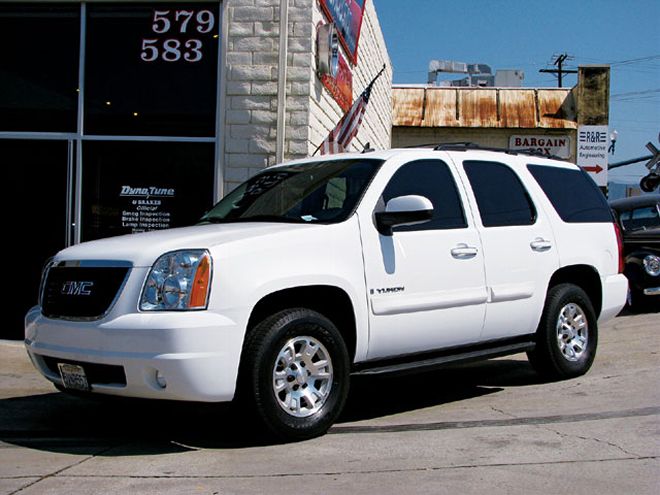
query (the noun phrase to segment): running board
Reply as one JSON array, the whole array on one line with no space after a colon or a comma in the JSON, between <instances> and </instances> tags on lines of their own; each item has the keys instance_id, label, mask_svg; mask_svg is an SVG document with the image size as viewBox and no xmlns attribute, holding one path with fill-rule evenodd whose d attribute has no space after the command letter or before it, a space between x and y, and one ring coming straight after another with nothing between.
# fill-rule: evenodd
<instances>
[{"instance_id":1,"label":"running board","mask_svg":"<svg viewBox=\"0 0 660 495\"><path fill-rule=\"evenodd\" d=\"M535 343L531 341L523 342L513 343L474 350L462 350L456 349L454 353L433 357L423 357L429 354L417 355L417 361L413 356L402 362L402 358L394 360L365 362L357 364L352 376L377 375L395 373L412 373L428 371L451 364L470 362L493 358L534 350Z\"/></svg>"}]
</instances>

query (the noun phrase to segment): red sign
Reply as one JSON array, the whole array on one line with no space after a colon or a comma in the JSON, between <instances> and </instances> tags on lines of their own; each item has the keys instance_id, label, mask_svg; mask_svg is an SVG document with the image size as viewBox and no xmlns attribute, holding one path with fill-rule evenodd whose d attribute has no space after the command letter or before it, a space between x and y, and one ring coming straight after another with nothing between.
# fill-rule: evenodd
<instances>
[{"instance_id":1,"label":"red sign","mask_svg":"<svg viewBox=\"0 0 660 495\"><path fill-rule=\"evenodd\" d=\"M320 5L327 16L336 26L340 41L346 51L348 56L353 64L357 64L357 50L366 0L320 0Z\"/></svg>"},{"instance_id":2,"label":"red sign","mask_svg":"<svg viewBox=\"0 0 660 495\"><path fill-rule=\"evenodd\" d=\"M351 107L353 94L352 81L352 73L347 63L341 54L339 54L337 75L335 77L325 74L321 76L321 81L324 86L329 92L345 113Z\"/></svg>"}]
</instances>

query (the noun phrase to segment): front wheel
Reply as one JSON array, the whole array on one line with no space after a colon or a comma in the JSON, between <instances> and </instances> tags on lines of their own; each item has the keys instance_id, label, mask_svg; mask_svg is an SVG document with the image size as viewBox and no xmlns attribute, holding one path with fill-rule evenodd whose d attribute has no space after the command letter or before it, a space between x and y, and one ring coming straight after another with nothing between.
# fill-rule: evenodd
<instances>
[{"instance_id":1,"label":"front wheel","mask_svg":"<svg viewBox=\"0 0 660 495\"><path fill-rule=\"evenodd\" d=\"M280 311L258 324L248 336L244 349L239 387L239 394L271 433L284 440L301 440L324 434L334 422L343 408L349 389L349 359L347 349L340 333L332 322L319 313L302 308Z\"/></svg>"},{"instance_id":2,"label":"front wheel","mask_svg":"<svg viewBox=\"0 0 660 495\"><path fill-rule=\"evenodd\" d=\"M590 300L586 293L578 286L567 283L550 288L536 335L536 348L528 353L529 361L539 374L548 379L555 380L571 378L582 375L588 371L592 364L596 354L598 336L597 319Z\"/></svg>"}]
</instances>

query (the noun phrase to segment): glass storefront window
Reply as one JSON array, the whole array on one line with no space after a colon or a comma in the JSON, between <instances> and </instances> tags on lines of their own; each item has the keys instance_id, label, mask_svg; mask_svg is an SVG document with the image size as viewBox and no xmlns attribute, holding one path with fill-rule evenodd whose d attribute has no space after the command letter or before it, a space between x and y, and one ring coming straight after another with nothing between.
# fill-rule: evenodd
<instances>
[{"instance_id":1,"label":"glass storefront window","mask_svg":"<svg viewBox=\"0 0 660 495\"><path fill-rule=\"evenodd\" d=\"M213 205L214 155L214 143L114 142L84 142L83 148L82 221L82 240L86 241L106 237L188 225L195 223Z\"/></svg>"},{"instance_id":2,"label":"glass storefront window","mask_svg":"<svg viewBox=\"0 0 660 495\"><path fill-rule=\"evenodd\" d=\"M10 213L10 232L20 232L25 241L24 274L19 282L18 301L12 306L9 326L0 332L0 338L21 338L26 310L36 303L43 261L74 242L195 224L213 204L218 133L216 129L220 19L220 2L59 2L0 2L0 152L11 184L18 184L18 201L5 199L5 210Z\"/></svg>"},{"instance_id":3,"label":"glass storefront window","mask_svg":"<svg viewBox=\"0 0 660 495\"><path fill-rule=\"evenodd\" d=\"M8 319L0 328L0 338L21 338L24 330L23 319L29 308L37 303L41 270L48 258L54 255L66 245L67 218L67 171L68 141L18 140L2 140L0 142L0 150L3 176L12 193L6 192L3 196L4 228L8 242L5 249L13 260L20 260L20 276L16 277L18 286L12 293Z\"/></svg>"},{"instance_id":4,"label":"glass storefront window","mask_svg":"<svg viewBox=\"0 0 660 495\"><path fill-rule=\"evenodd\" d=\"M0 66L0 131L11 132L76 132L79 67L80 19L80 6L75 4L56 5L21 3L0 4L0 44L2 51Z\"/></svg>"},{"instance_id":5,"label":"glass storefront window","mask_svg":"<svg viewBox=\"0 0 660 495\"><path fill-rule=\"evenodd\" d=\"M85 101L85 134L187 136L211 137L215 135L215 118L217 87L217 69L219 38L219 11L217 3L103 4L87 5Z\"/></svg>"}]
</instances>

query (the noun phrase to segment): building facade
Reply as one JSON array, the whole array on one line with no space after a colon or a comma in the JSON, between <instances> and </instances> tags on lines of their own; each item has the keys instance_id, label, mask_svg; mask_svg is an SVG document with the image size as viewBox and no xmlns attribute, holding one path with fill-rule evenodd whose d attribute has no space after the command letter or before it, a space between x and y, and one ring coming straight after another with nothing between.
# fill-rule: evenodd
<instances>
[{"instance_id":1,"label":"building facade","mask_svg":"<svg viewBox=\"0 0 660 495\"><path fill-rule=\"evenodd\" d=\"M609 66L582 66L578 72L578 83L574 88L440 87L429 85L402 85L393 87L393 128L392 143L394 147L460 142L470 142L481 146L508 149L533 149L563 158L580 165L579 146L580 138L579 131L585 126L607 126L609 114ZM606 160L602 172L606 173Z\"/></svg>"},{"instance_id":2,"label":"building facade","mask_svg":"<svg viewBox=\"0 0 660 495\"><path fill-rule=\"evenodd\" d=\"M8 49L0 67L0 161L18 201L5 199L5 211L10 212L10 232L17 232L17 248L25 274L20 281L10 324L0 336L21 337L23 314L37 299L40 270L47 258L68 245L110 236L188 225L194 222L228 191L266 166L311 155L344 113L346 101L354 99L384 64L387 70L374 87L362 127L352 145L356 150L368 142L374 147L389 147L391 132L391 65L373 4L367 0L229 0L190 2L33 2L0 3L0 43ZM322 25L347 19L354 24L337 26L340 42L334 49L334 57L342 72L320 76L317 55L317 33Z\"/></svg>"}]
</instances>

